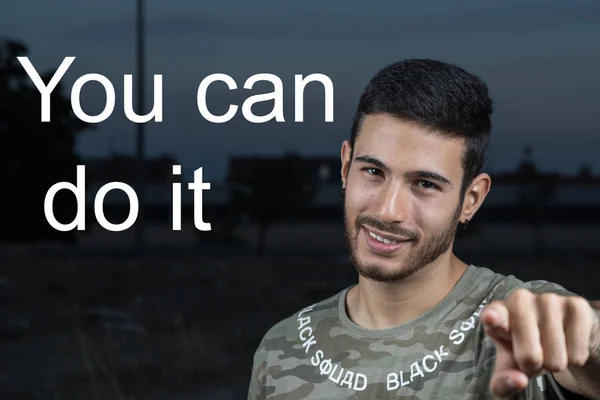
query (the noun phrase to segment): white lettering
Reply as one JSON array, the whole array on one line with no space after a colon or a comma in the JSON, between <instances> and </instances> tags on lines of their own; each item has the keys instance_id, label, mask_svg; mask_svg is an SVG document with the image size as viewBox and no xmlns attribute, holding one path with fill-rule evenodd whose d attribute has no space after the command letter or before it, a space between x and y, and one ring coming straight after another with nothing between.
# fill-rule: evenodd
<instances>
[{"instance_id":1,"label":"white lettering","mask_svg":"<svg viewBox=\"0 0 600 400\"><path fill-rule=\"evenodd\" d=\"M310 324L311 320L311 317L309 316L307 317L303 317L298 319L298 320L300 324L298 328L298 330L302 329L303 328L309 324Z\"/></svg>"},{"instance_id":2,"label":"white lettering","mask_svg":"<svg viewBox=\"0 0 600 400\"><path fill-rule=\"evenodd\" d=\"M47 221L54 229L65 232L74 229L76 226L78 230L85 230L85 166L78 164L77 169L76 186L68 182L60 182L51 186L45 196L44 203L44 211ZM109 231L116 232L122 232L131 227L135 222L137 218L139 210L139 202L136 194L132 187L122 182L111 182L102 186L97 193L94 200L94 210L96 218L100 226ZM107 220L104 214L104 202L106 195L112 190L121 190L127 195L130 207L128 216L125 221L119 224L113 224ZM60 190L69 190L75 194L77 201L77 214L74 220L68 224L59 223L53 212L54 198Z\"/></svg>"},{"instance_id":3,"label":"white lettering","mask_svg":"<svg viewBox=\"0 0 600 400\"><path fill-rule=\"evenodd\" d=\"M105 121L113 113L115 106L115 90L109 79L100 74L89 73L77 79L73 85L71 93L71 101L74 114L82 121L90 123L99 123ZM95 116L88 115L82 110L80 92L84 85L91 81L96 81L102 85L106 94L106 103L102 112Z\"/></svg>"},{"instance_id":4,"label":"white lettering","mask_svg":"<svg viewBox=\"0 0 600 400\"><path fill-rule=\"evenodd\" d=\"M352 382L354 374L352 371L347 370L345 375L340 385L343 386L348 386L351 390L352 386Z\"/></svg>"},{"instance_id":5,"label":"white lettering","mask_svg":"<svg viewBox=\"0 0 600 400\"><path fill-rule=\"evenodd\" d=\"M202 179L202 166L194 172L194 182L188 184L188 188L194 191L194 222L195 226L198 230L205 231L211 231L211 223L207 223L203 221L203 211L202 213L203 205L202 190L206 190L210 189L210 183L204 183Z\"/></svg>"},{"instance_id":6,"label":"white lettering","mask_svg":"<svg viewBox=\"0 0 600 400\"><path fill-rule=\"evenodd\" d=\"M175 231L181 231L181 183L177 182L173 182L172 201L172 229ZM173 165L173 175L181 175L181 165Z\"/></svg>"},{"instance_id":7,"label":"white lettering","mask_svg":"<svg viewBox=\"0 0 600 400\"><path fill-rule=\"evenodd\" d=\"M388 373L386 381L387 390L392 391L404 386L406 386L413 382L418 377L425 377L425 373L432 373L438 368L445 358L450 356L450 350L443 345L431 354L426 354L420 362L415 362L410 365L410 377L408 381L404 375L405 371L401 370L397 373ZM460 322L460 328L454 329L449 333L449 338L455 346L464 342L466 338L466 332L470 331L476 328L477 324L477 319L484 308L487 300L484 300L478 307L476 311L465 321Z\"/></svg>"},{"instance_id":8,"label":"white lettering","mask_svg":"<svg viewBox=\"0 0 600 400\"><path fill-rule=\"evenodd\" d=\"M314 306L315 305L311 305L311 306L305 308L299 312L298 317L300 317L305 313L311 311L312 311L312 310Z\"/></svg>"},{"instance_id":9,"label":"white lettering","mask_svg":"<svg viewBox=\"0 0 600 400\"><path fill-rule=\"evenodd\" d=\"M404 378L404 371L400 371L400 373L399 374L393 373L388 374L387 379L387 390L395 390L401 387L407 386L410 382L411 381L405 381ZM397 384L393 387L389 387L393 383Z\"/></svg>"},{"instance_id":10,"label":"white lettering","mask_svg":"<svg viewBox=\"0 0 600 400\"><path fill-rule=\"evenodd\" d=\"M319 375L327 375L329 380L339 385L341 380L341 385L346 386L357 391L363 391L367 386L367 376L364 374L356 373L352 371L346 370L337 364L334 364L330 358L324 359L324 353L321 349L317 349L315 353L310 360L311 364L319 369ZM312 346L317 344L313 333L313 329L310 325L311 321L311 316L301 317L304 313L312 310L313 305L304 309L298 313L299 333L299 338L303 341L302 345L307 353Z\"/></svg>"},{"instance_id":11,"label":"white lettering","mask_svg":"<svg viewBox=\"0 0 600 400\"><path fill-rule=\"evenodd\" d=\"M254 123L264 123L274 119L278 122L285 122L283 107L284 94L282 81L277 75L266 73L261 73L250 76L245 82L243 88L250 89L259 81L270 82L274 88L272 92L250 96L242 105L242 112L247 121ZM334 87L330 78L323 74L315 73L305 77L299 74L295 74L295 122L304 122L304 89L310 82L319 82L323 85L325 93L325 122L334 122ZM202 80L198 87L197 94L197 107L204 118L213 123L222 123L230 121L238 112L239 106L230 104L227 112L220 116L212 114L208 109L206 100L208 88L211 84L217 81L225 82L229 90L237 90L238 86L231 76L221 73L216 73L210 75ZM262 116L255 115L252 111L252 106L259 102L274 101L272 112Z\"/></svg>"},{"instance_id":12,"label":"white lettering","mask_svg":"<svg viewBox=\"0 0 600 400\"><path fill-rule=\"evenodd\" d=\"M353 387L355 391L363 391L367 386L368 381L367 380L367 376L361 373L356 373L355 376L354 387ZM359 386L359 382L362 382L362 386Z\"/></svg>"},{"instance_id":13,"label":"white lettering","mask_svg":"<svg viewBox=\"0 0 600 400\"><path fill-rule=\"evenodd\" d=\"M483 303L479 305L478 309L474 314L474 316L479 317L480 315L480 314L485 306L486 301L483 302Z\"/></svg>"},{"instance_id":14,"label":"white lettering","mask_svg":"<svg viewBox=\"0 0 600 400\"><path fill-rule=\"evenodd\" d=\"M398 379L398 374L394 373L389 373L387 376L387 391L395 390L399 388L400 386Z\"/></svg>"},{"instance_id":15,"label":"white lettering","mask_svg":"<svg viewBox=\"0 0 600 400\"><path fill-rule=\"evenodd\" d=\"M333 381L332 377L336 370L337 370L338 366L339 365L335 364L332 369L329 374L328 379Z\"/></svg>"},{"instance_id":16,"label":"white lettering","mask_svg":"<svg viewBox=\"0 0 600 400\"><path fill-rule=\"evenodd\" d=\"M474 329L475 325L475 317L471 316L468 320L463 322L461 325L461 330L464 332Z\"/></svg>"},{"instance_id":17,"label":"white lettering","mask_svg":"<svg viewBox=\"0 0 600 400\"><path fill-rule=\"evenodd\" d=\"M449 336L450 340L455 340L453 343L453 344L458 345L464 341L465 337L466 337L464 333L457 331L459 330L454 329Z\"/></svg>"},{"instance_id":18,"label":"white lettering","mask_svg":"<svg viewBox=\"0 0 600 400\"><path fill-rule=\"evenodd\" d=\"M314 338L314 336L311 336L308 340L304 342L302 346L305 348L305 352L308 353L309 350L312 345L316 345L316 341Z\"/></svg>"},{"instance_id":19,"label":"white lettering","mask_svg":"<svg viewBox=\"0 0 600 400\"><path fill-rule=\"evenodd\" d=\"M228 110L224 115L216 116L209 111L206 104L206 93L209 85L216 81L220 81L225 82L230 90L237 89L237 85L234 79L228 75L220 73L216 73L210 75L202 80L198 88L197 95L197 106L202 116L209 121L215 123L224 123L230 121L235 115L238 109L238 105L230 105Z\"/></svg>"},{"instance_id":20,"label":"white lettering","mask_svg":"<svg viewBox=\"0 0 600 400\"><path fill-rule=\"evenodd\" d=\"M113 113L115 106L115 91L114 87L108 78L100 74L89 73L77 78L71 90L71 104L73 112L80 120L90 123L99 123L104 121ZM27 57L16 57L29 76L41 95L41 122L49 122L51 113L50 96L75 59L75 57L65 57L46 87L41 78ZM132 75L125 74L124 79L124 108L125 114L130 121L137 123L144 123L149 121L153 118L158 122L162 122L162 75L154 75L154 101L152 111L145 115L138 115L133 110L133 100ZM81 91L84 85L92 81L98 82L103 86L106 96L106 103L102 112L95 116L89 115L83 111L81 104Z\"/></svg>"},{"instance_id":21,"label":"white lettering","mask_svg":"<svg viewBox=\"0 0 600 400\"><path fill-rule=\"evenodd\" d=\"M60 182L51 186L45 196L44 203L44 210L45 216L49 224L56 230L64 232L73 230L76 226L78 230L85 230L85 166L81 165L78 165L76 171L76 186L69 182ZM69 190L75 194L77 202L77 214L73 221L68 224L60 223L56 218L53 210L54 198L60 190Z\"/></svg>"},{"instance_id":22,"label":"white lettering","mask_svg":"<svg viewBox=\"0 0 600 400\"><path fill-rule=\"evenodd\" d=\"M334 109L333 105L334 99L334 89L333 84L330 78L323 74L317 74L312 74L304 78L299 74L295 74L295 122L303 122L304 89L307 84L314 81L317 81L322 83L325 89L325 122L333 122L333 117Z\"/></svg>"},{"instance_id":23,"label":"white lettering","mask_svg":"<svg viewBox=\"0 0 600 400\"><path fill-rule=\"evenodd\" d=\"M333 378L334 373L337 368L337 364L329 377L330 380L337 384L339 384L340 381L344 370L343 368L340 368L340 371L337 377Z\"/></svg>"},{"instance_id":24,"label":"white lettering","mask_svg":"<svg viewBox=\"0 0 600 400\"><path fill-rule=\"evenodd\" d=\"M268 81L272 83L274 87L274 91L271 93L256 95L252 96L245 100L242 106L242 112L245 118L250 122L258 124L267 122L274 118L275 118L277 122L285 122L283 111L283 84L280 78L273 74L262 73L254 75L247 79L244 85L244 89L251 89L256 82L260 80ZM274 100L273 110L268 114L264 116L257 116L253 114L251 109L253 105L259 102L269 101Z\"/></svg>"},{"instance_id":25,"label":"white lettering","mask_svg":"<svg viewBox=\"0 0 600 400\"><path fill-rule=\"evenodd\" d=\"M333 368L332 363L330 359L326 359L328 360L323 360L320 365L320 371L321 375L327 375L331 373Z\"/></svg>"},{"instance_id":26,"label":"white lettering","mask_svg":"<svg viewBox=\"0 0 600 400\"><path fill-rule=\"evenodd\" d=\"M404 371L400 371L400 382L402 387L406 386L411 382L405 381L404 380Z\"/></svg>"},{"instance_id":27,"label":"white lettering","mask_svg":"<svg viewBox=\"0 0 600 400\"><path fill-rule=\"evenodd\" d=\"M308 336L312 335L312 328L309 326L301 330L300 334L299 335L302 340L305 341L307 340L307 334ZM309 332L307 333L305 335L305 332Z\"/></svg>"},{"instance_id":28,"label":"white lettering","mask_svg":"<svg viewBox=\"0 0 600 400\"><path fill-rule=\"evenodd\" d=\"M444 346L441 346L439 352L436 349L434 352L436 356L437 357L439 362L443 361L442 360L442 356L449 356L449 353L445 352L444 351Z\"/></svg>"},{"instance_id":29,"label":"white lettering","mask_svg":"<svg viewBox=\"0 0 600 400\"><path fill-rule=\"evenodd\" d=\"M162 122L162 75L154 75L154 99L152 109L147 115L138 115L133 109L133 88L132 75L127 73L124 77L124 110L125 114L130 121L137 123L145 123L153 119L157 122Z\"/></svg>"},{"instance_id":30,"label":"white lettering","mask_svg":"<svg viewBox=\"0 0 600 400\"><path fill-rule=\"evenodd\" d=\"M41 122L50 122L50 113L51 109L50 100L50 96L52 92L56 87L75 59L75 57L65 57L50 80L47 86L45 86L43 81L38 73L28 58L29 57L17 57L17 59L21 64L26 72L41 95Z\"/></svg>"},{"instance_id":31,"label":"white lettering","mask_svg":"<svg viewBox=\"0 0 600 400\"><path fill-rule=\"evenodd\" d=\"M121 182L111 182L101 187L97 193L94 203L94 208L97 221L106 230L114 232L121 232L132 227L137 218L139 210L139 202L136 194L132 187L125 183ZM125 221L120 224L112 224L105 218L103 207L104 199L107 193L112 190L122 190L127 196L130 203L130 207L129 214Z\"/></svg>"},{"instance_id":32,"label":"white lettering","mask_svg":"<svg viewBox=\"0 0 600 400\"><path fill-rule=\"evenodd\" d=\"M318 366L320 363L321 358L325 357L324 356L324 354L322 350L317 350L315 354L311 359L311 362L313 366Z\"/></svg>"},{"instance_id":33,"label":"white lettering","mask_svg":"<svg viewBox=\"0 0 600 400\"><path fill-rule=\"evenodd\" d=\"M414 362L410 367L411 373L410 377L410 381L413 382L415 377L418 376L424 377L424 374L422 370L420 369L419 364L418 362Z\"/></svg>"},{"instance_id":34,"label":"white lettering","mask_svg":"<svg viewBox=\"0 0 600 400\"><path fill-rule=\"evenodd\" d=\"M429 368L428 367L426 363L426 362L428 359L435 360L433 356L431 355L427 355L423 358L422 362L423 368L426 372L434 372L438 365L439 365L437 361L434 361L433 367Z\"/></svg>"}]
</instances>

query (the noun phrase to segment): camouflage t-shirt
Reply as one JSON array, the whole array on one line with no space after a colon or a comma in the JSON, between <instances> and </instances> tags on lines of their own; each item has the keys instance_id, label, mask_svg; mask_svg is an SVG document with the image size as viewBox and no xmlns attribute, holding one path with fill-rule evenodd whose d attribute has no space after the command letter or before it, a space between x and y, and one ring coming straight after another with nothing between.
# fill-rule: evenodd
<instances>
[{"instance_id":1,"label":"camouflage t-shirt","mask_svg":"<svg viewBox=\"0 0 600 400\"><path fill-rule=\"evenodd\" d=\"M523 282L512 276L504 276L485 268L470 265L453 289L441 302L417 318L397 327L380 330L365 329L353 323L346 313L345 298L348 288L330 298L304 308L275 325L266 333L255 354L248 399L290 400L295 399L414 399L428 400L457 399L465 400L482 399L493 399L489 386L495 360L495 346L483 330L478 318L484 306L494 300L503 298L516 288L523 287L537 293L550 292L573 295L561 286L544 281ZM564 399L563 390L550 374L530 380L529 386L515 398L537 400Z\"/></svg>"}]
</instances>

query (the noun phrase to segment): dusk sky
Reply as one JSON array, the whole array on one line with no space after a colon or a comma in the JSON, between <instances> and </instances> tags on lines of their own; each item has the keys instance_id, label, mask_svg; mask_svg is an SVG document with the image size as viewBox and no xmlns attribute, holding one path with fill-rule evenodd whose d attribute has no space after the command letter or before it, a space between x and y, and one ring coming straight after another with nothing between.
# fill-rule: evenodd
<instances>
[{"instance_id":1,"label":"dusk sky","mask_svg":"<svg viewBox=\"0 0 600 400\"><path fill-rule=\"evenodd\" d=\"M433 58L455 63L480 76L488 83L495 102L493 138L488 171L514 169L525 144L532 143L536 160L542 169L575 173L581 164L588 161L597 175L600 143L600 2L595 0L531 1L500 0L372 1L341 0L292 2L277 0L221 0L217 2L147 0L147 57L148 107L151 101L152 74L163 74L164 122L147 124L149 155L171 153L183 163L186 173L203 166L205 179L222 179L228 156L246 153L276 154L288 150L300 153L339 156L341 142L348 137L351 117L362 90L377 70L394 61L412 57ZM48 2L28 0L8 0L0 17L0 35L20 40L29 45L31 62L39 69L57 68L65 56L77 56L65 78L67 91L79 76L91 72L104 74L114 83L117 94L116 110L108 120L82 137L78 146L83 156L103 156L111 150L130 153L134 151L135 125L123 116L123 74L135 73L135 2L111 0L92 2L77 0L55 0ZM278 75L284 81L286 123L249 124L241 114L241 102L248 96L271 91L271 85L260 85L249 91L228 91L222 83L209 90L209 108L215 113L223 113L231 102L240 105L237 117L225 124L207 123L196 108L196 92L201 79L213 73L229 74L241 88L249 76L264 72ZM335 88L334 123L325 123L323 90L317 83L306 90L305 123L294 123L294 74L306 75L317 72L330 76ZM103 91L91 86L84 89L85 110L97 114L104 105Z\"/></svg>"}]
</instances>

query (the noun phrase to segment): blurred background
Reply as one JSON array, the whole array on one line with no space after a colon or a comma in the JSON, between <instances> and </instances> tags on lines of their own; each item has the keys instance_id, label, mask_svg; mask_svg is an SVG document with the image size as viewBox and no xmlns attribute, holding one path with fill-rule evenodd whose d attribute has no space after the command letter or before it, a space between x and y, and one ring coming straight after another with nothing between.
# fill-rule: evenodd
<instances>
[{"instance_id":1,"label":"blurred background","mask_svg":"<svg viewBox=\"0 0 600 400\"><path fill-rule=\"evenodd\" d=\"M218 2L139 0L106 2L7 0L0 11L0 216L0 399L245 399L254 351L263 334L277 321L357 281L344 244L340 190L340 147L348 135L357 100L370 78L383 66L408 57L433 58L457 64L485 79L495 102L491 153L485 169L493 178L492 191L470 227L457 238L456 253L466 261L525 279L549 279L589 298L600 298L597 237L600 233L600 177L597 171L600 152L600 48L600 2L589 0L423 1L419 2L334 0L301 2L222 0ZM58 232L46 222L43 204L47 190L58 181L76 182L76 165L85 165L85 231ZM141 205L135 225L123 232L111 232L100 226L94 212L94 199L101 186L112 181L126 182L136 190ZM76 79L87 73L103 74L114 84L116 102L113 113L103 122L91 125L76 118L71 107L71 90ZM273 92L273 84L261 81L250 89L241 89L249 76L268 72L281 78L284 122L249 123L240 108L249 96ZM27 56L47 84L66 56L76 57L51 95L51 122L41 123L41 96L16 56ZM154 74L162 75L163 121L134 124L124 114L124 77L132 73L134 111L146 115L154 105ZM230 91L223 82L209 86L206 105L213 114L224 114L231 103L240 106L236 115L224 124L209 123L198 110L197 93L200 82L214 72L230 75L239 89ZM303 96L304 122L296 122L294 75L326 74L334 85L334 121L326 122L324 85L308 83ZM211 189L202 191L202 219L212 225L209 232L194 227L194 193L186 188L198 168ZM126 220L130 206L124 193L112 190L104 200L104 216L116 225ZM103 111L107 93L94 81L81 89L81 107L89 116ZM55 197L53 210L60 223L71 223L78 209L74 194L62 189ZM172 230L172 183L182 183L182 230ZM252 107L255 116L272 112L273 100ZM182 175L173 176L173 165L181 165Z\"/></svg>"}]
</instances>

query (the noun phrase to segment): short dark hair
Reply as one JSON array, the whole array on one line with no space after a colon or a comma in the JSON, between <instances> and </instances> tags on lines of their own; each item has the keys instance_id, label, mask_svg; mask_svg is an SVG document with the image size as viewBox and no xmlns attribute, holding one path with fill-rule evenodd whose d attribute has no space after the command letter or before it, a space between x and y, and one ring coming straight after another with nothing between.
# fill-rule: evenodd
<instances>
[{"instance_id":1,"label":"short dark hair","mask_svg":"<svg viewBox=\"0 0 600 400\"><path fill-rule=\"evenodd\" d=\"M463 157L463 193L471 182L481 171L485 162L491 128L491 115L493 111L493 102L489 96L487 85L478 77L455 65L428 59L410 59L394 63L380 70L369 82L360 99L352 124L350 141L352 149L365 116L372 114L386 113L402 120L416 122L440 134L452 137L460 137L465 139L466 147Z\"/></svg>"}]
</instances>

